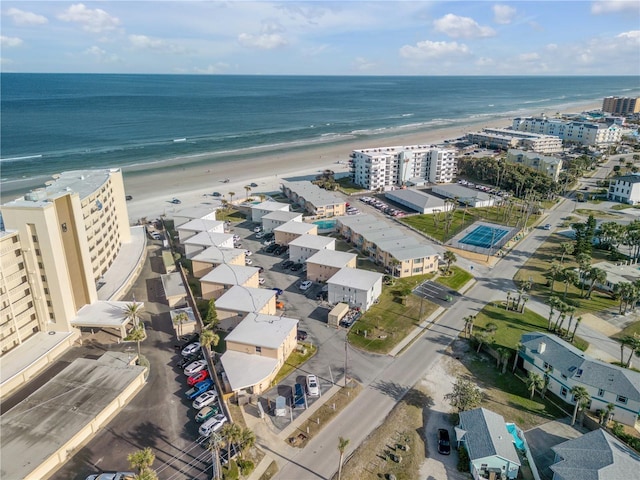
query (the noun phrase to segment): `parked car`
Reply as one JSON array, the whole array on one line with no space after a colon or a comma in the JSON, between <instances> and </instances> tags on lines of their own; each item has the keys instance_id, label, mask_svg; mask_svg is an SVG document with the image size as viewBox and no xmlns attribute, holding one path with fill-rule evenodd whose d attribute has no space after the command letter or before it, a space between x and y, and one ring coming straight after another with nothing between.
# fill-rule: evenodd
<instances>
[{"instance_id":1,"label":"parked car","mask_svg":"<svg viewBox=\"0 0 640 480\"><path fill-rule=\"evenodd\" d=\"M288 248L284 246L279 245L275 248L274 253L276 255L280 255L286 252Z\"/></svg>"},{"instance_id":2,"label":"parked car","mask_svg":"<svg viewBox=\"0 0 640 480\"><path fill-rule=\"evenodd\" d=\"M253 182L250 184L250 188L251 187L253 188L258 187L257 183Z\"/></svg>"},{"instance_id":3,"label":"parked car","mask_svg":"<svg viewBox=\"0 0 640 480\"><path fill-rule=\"evenodd\" d=\"M308 337L308 333L306 331L302 330L298 330L297 333L297 340L300 341L304 341Z\"/></svg>"},{"instance_id":4,"label":"parked car","mask_svg":"<svg viewBox=\"0 0 640 480\"><path fill-rule=\"evenodd\" d=\"M288 269L296 263L291 260L285 260L281 265L283 269Z\"/></svg>"},{"instance_id":5,"label":"parked car","mask_svg":"<svg viewBox=\"0 0 640 480\"><path fill-rule=\"evenodd\" d=\"M208 370L203 370L189 377L188 376L187 383L189 386L193 386L200 382L201 382L206 379L209 378L209 374Z\"/></svg>"},{"instance_id":6,"label":"parked car","mask_svg":"<svg viewBox=\"0 0 640 480\"><path fill-rule=\"evenodd\" d=\"M136 474L132 472L101 472L103 473L98 473L90 475L85 480L132 480L135 478Z\"/></svg>"},{"instance_id":7,"label":"parked car","mask_svg":"<svg viewBox=\"0 0 640 480\"><path fill-rule=\"evenodd\" d=\"M263 230L262 226L258 226L254 227L253 231L256 233L264 232L263 231Z\"/></svg>"},{"instance_id":8,"label":"parked car","mask_svg":"<svg viewBox=\"0 0 640 480\"><path fill-rule=\"evenodd\" d=\"M271 240L275 238L275 234L273 232L272 232L265 233L265 237L264 235L265 240Z\"/></svg>"},{"instance_id":9,"label":"parked car","mask_svg":"<svg viewBox=\"0 0 640 480\"><path fill-rule=\"evenodd\" d=\"M196 422L200 423L204 422L215 415L220 414L220 409L218 405L210 405L201 409L198 413L195 418Z\"/></svg>"},{"instance_id":10,"label":"parked car","mask_svg":"<svg viewBox=\"0 0 640 480\"><path fill-rule=\"evenodd\" d=\"M275 242L272 238L271 240L265 240L263 243L264 246L269 246L275 244Z\"/></svg>"},{"instance_id":11,"label":"parked car","mask_svg":"<svg viewBox=\"0 0 640 480\"><path fill-rule=\"evenodd\" d=\"M305 291L309 289L313 284L313 282L309 280L306 280L300 283L299 288L301 291Z\"/></svg>"},{"instance_id":12,"label":"parked car","mask_svg":"<svg viewBox=\"0 0 640 480\"><path fill-rule=\"evenodd\" d=\"M208 437L213 433L221 429L223 425L227 422L226 416L222 414L218 414L208 420L200 426L198 432L201 436Z\"/></svg>"},{"instance_id":13,"label":"parked car","mask_svg":"<svg viewBox=\"0 0 640 480\"><path fill-rule=\"evenodd\" d=\"M185 357L179 362L178 363L178 367L182 369L184 369L190 364L198 360L199 360L203 359L203 355L202 350L201 350L196 353L187 357Z\"/></svg>"},{"instance_id":14,"label":"parked car","mask_svg":"<svg viewBox=\"0 0 640 480\"><path fill-rule=\"evenodd\" d=\"M201 348L201 344L199 342L195 342L188 345L182 349L181 354L184 358L185 357L189 356L195 353Z\"/></svg>"},{"instance_id":15,"label":"parked car","mask_svg":"<svg viewBox=\"0 0 640 480\"><path fill-rule=\"evenodd\" d=\"M207 368L207 362L204 360L197 360L186 366L185 370L184 368L184 373L189 376L191 376Z\"/></svg>"},{"instance_id":16,"label":"parked car","mask_svg":"<svg viewBox=\"0 0 640 480\"><path fill-rule=\"evenodd\" d=\"M320 396L320 390L318 382L316 375L311 374L306 376L307 393L311 397L316 397Z\"/></svg>"},{"instance_id":17,"label":"parked car","mask_svg":"<svg viewBox=\"0 0 640 480\"><path fill-rule=\"evenodd\" d=\"M214 197L218 197L222 196L221 193L216 191L217 192L213 192L212 195Z\"/></svg>"},{"instance_id":18,"label":"parked car","mask_svg":"<svg viewBox=\"0 0 640 480\"><path fill-rule=\"evenodd\" d=\"M245 265L248 266L252 265L253 263L251 259L249 258L245 258Z\"/></svg>"},{"instance_id":19,"label":"parked car","mask_svg":"<svg viewBox=\"0 0 640 480\"><path fill-rule=\"evenodd\" d=\"M301 270L304 266L302 263L296 263L290 267L290 270L296 272Z\"/></svg>"},{"instance_id":20,"label":"parked car","mask_svg":"<svg viewBox=\"0 0 640 480\"><path fill-rule=\"evenodd\" d=\"M170 202L170 203L175 204L181 204L181 200L180 200L177 198L173 198Z\"/></svg>"},{"instance_id":21,"label":"parked car","mask_svg":"<svg viewBox=\"0 0 640 480\"><path fill-rule=\"evenodd\" d=\"M259 280L258 281L259 285L264 285L265 281L266 281L264 277L259 277Z\"/></svg>"},{"instance_id":22,"label":"parked car","mask_svg":"<svg viewBox=\"0 0 640 480\"><path fill-rule=\"evenodd\" d=\"M318 294L316 297L317 300L326 301L328 300L328 292L322 291L318 293Z\"/></svg>"},{"instance_id":23,"label":"parked car","mask_svg":"<svg viewBox=\"0 0 640 480\"><path fill-rule=\"evenodd\" d=\"M192 388L188 390L185 394L186 398L192 400L197 397L211 389L213 386L213 380L209 378L205 379L205 380L198 383Z\"/></svg>"},{"instance_id":24,"label":"parked car","mask_svg":"<svg viewBox=\"0 0 640 480\"><path fill-rule=\"evenodd\" d=\"M264 267L260 266L258 268L258 272L261 273L265 272L264 271Z\"/></svg>"},{"instance_id":25,"label":"parked car","mask_svg":"<svg viewBox=\"0 0 640 480\"><path fill-rule=\"evenodd\" d=\"M437 433L438 443L438 452L445 455L450 455L450 446L449 433L447 429L438 429L438 435Z\"/></svg>"},{"instance_id":26,"label":"parked car","mask_svg":"<svg viewBox=\"0 0 640 480\"><path fill-rule=\"evenodd\" d=\"M301 408L306 408L306 399L303 386L297 382L294 387L294 408L298 409Z\"/></svg>"},{"instance_id":27,"label":"parked car","mask_svg":"<svg viewBox=\"0 0 640 480\"><path fill-rule=\"evenodd\" d=\"M276 308L282 310L283 310L285 306L284 302L280 301L276 301Z\"/></svg>"},{"instance_id":28,"label":"parked car","mask_svg":"<svg viewBox=\"0 0 640 480\"><path fill-rule=\"evenodd\" d=\"M265 236L264 232L257 232L256 234L256 238L259 239L263 238Z\"/></svg>"},{"instance_id":29,"label":"parked car","mask_svg":"<svg viewBox=\"0 0 640 480\"><path fill-rule=\"evenodd\" d=\"M245 256L252 256L252 252L249 250L245 250Z\"/></svg>"},{"instance_id":30,"label":"parked car","mask_svg":"<svg viewBox=\"0 0 640 480\"><path fill-rule=\"evenodd\" d=\"M279 288L275 287L273 287L272 290L274 290L276 292L276 296L279 296L283 294L283 290Z\"/></svg>"},{"instance_id":31,"label":"parked car","mask_svg":"<svg viewBox=\"0 0 640 480\"><path fill-rule=\"evenodd\" d=\"M193 408L200 410L202 408L211 404L217 400L217 394L214 390L210 390L203 393L194 400L193 404Z\"/></svg>"},{"instance_id":32,"label":"parked car","mask_svg":"<svg viewBox=\"0 0 640 480\"><path fill-rule=\"evenodd\" d=\"M280 246L274 243L265 248L265 252L268 253L274 253L279 247Z\"/></svg>"},{"instance_id":33,"label":"parked car","mask_svg":"<svg viewBox=\"0 0 640 480\"><path fill-rule=\"evenodd\" d=\"M544 226L544 230L551 230L552 227L551 224L545 224Z\"/></svg>"}]
</instances>

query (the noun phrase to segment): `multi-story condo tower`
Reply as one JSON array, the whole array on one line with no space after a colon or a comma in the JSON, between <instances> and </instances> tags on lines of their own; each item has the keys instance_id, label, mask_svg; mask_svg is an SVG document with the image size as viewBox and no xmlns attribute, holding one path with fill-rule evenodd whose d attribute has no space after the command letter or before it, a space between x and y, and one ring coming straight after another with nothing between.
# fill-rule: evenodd
<instances>
[{"instance_id":1,"label":"multi-story condo tower","mask_svg":"<svg viewBox=\"0 0 640 480\"><path fill-rule=\"evenodd\" d=\"M22 197L1 206L2 216L6 230L0 239L2 247L0 279L1 308L0 331L1 349L5 352L20 344L36 331L71 331L71 321L83 306L97 301L98 282L115 260L122 244L130 241L130 231L122 175L120 169L66 172L56 176L46 187L32 191Z\"/></svg>"},{"instance_id":2,"label":"multi-story condo tower","mask_svg":"<svg viewBox=\"0 0 640 480\"><path fill-rule=\"evenodd\" d=\"M351 171L353 182L369 190L383 189L387 187L427 181L433 183L444 183L451 182L456 172L456 164L455 149L444 149L431 145L416 145L412 146L401 146L374 148L353 151L351 155L352 160Z\"/></svg>"},{"instance_id":3,"label":"multi-story condo tower","mask_svg":"<svg viewBox=\"0 0 640 480\"><path fill-rule=\"evenodd\" d=\"M612 96L608 97L605 97L603 101L602 112L624 115L630 115L636 113L640 113L640 98L624 97L617 97Z\"/></svg>"},{"instance_id":4,"label":"multi-story condo tower","mask_svg":"<svg viewBox=\"0 0 640 480\"><path fill-rule=\"evenodd\" d=\"M513 119L512 128L517 131L556 136L564 141L577 143L585 145L599 145L615 143L621 140L621 130L616 124L610 125L585 122L566 121L544 117L519 117Z\"/></svg>"}]
</instances>

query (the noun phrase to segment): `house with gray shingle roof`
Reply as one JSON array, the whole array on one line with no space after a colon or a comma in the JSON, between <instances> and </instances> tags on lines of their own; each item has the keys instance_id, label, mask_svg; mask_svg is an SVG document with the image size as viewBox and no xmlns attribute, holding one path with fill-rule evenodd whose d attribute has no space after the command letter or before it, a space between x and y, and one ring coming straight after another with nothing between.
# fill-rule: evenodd
<instances>
[{"instance_id":1,"label":"house with gray shingle roof","mask_svg":"<svg viewBox=\"0 0 640 480\"><path fill-rule=\"evenodd\" d=\"M455 429L457 441L464 446L469 456L471 473L474 478L513 479L517 477L521 464L514 445L514 438L507 430L504 418L500 415L484 408L478 408L473 410L460 412L459 417L460 424Z\"/></svg>"},{"instance_id":2,"label":"house with gray shingle roof","mask_svg":"<svg viewBox=\"0 0 640 480\"><path fill-rule=\"evenodd\" d=\"M518 354L523 360L523 368L527 371L533 371L542 376L547 375L549 379L548 390L572 405L575 403L570 392L574 386L582 386L588 391L591 398L589 410L593 412L605 409L610 402L615 406L612 419L620 423L635 427L640 413L640 373L594 359L570 344L551 334L539 332L532 332L521 336L522 347Z\"/></svg>"},{"instance_id":3,"label":"house with gray shingle roof","mask_svg":"<svg viewBox=\"0 0 640 480\"><path fill-rule=\"evenodd\" d=\"M555 453L555 461L550 467L553 472L553 480L615 480L639 478L640 472L640 455L602 429L598 429L582 436L562 443L552 448Z\"/></svg>"}]
</instances>

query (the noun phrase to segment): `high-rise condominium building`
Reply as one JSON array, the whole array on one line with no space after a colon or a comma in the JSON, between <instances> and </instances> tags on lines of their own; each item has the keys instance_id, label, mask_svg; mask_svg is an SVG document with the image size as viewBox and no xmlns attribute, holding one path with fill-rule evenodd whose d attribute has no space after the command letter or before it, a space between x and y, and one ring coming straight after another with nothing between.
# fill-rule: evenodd
<instances>
[{"instance_id":1,"label":"high-rise condominium building","mask_svg":"<svg viewBox=\"0 0 640 480\"><path fill-rule=\"evenodd\" d=\"M374 190L411 183L420 183L426 181L433 183L447 183L452 181L456 173L456 151L452 149L444 149L431 145L415 145L413 146L402 146L373 148L353 151L351 155L352 160L351 171L353 182L369 190Z\"/></svg>"},{"instance_id":2,"label":"high-rise condominium building","mask_svg":"<svg viewBox=\"0 0 640 480\"><path fill-rule=\"evenodd\" d=\"M97 285L102 275L109 269L120 250L121 245L130 241L130 231L122 175L119 169L66 172L55 177L46 187L32 191L22 197L2 205L1 209L5 230L0 233L0 347L3 353L21 344L32 335L38 332L71 330L71 322L80 308L97 300Z\"/></svg>"},{"instance_id":3,"label":"high-rise condominium building","mask_svg":"<svg viewBox=\"0 0 640 480\"><path fill-rule=\"evenodd\" d=\"M624 115L630 115L636 113L640 113L640 98L609 96L611 97L605 97L603 101L602 112Z\"/></svg>"}]
</instances>

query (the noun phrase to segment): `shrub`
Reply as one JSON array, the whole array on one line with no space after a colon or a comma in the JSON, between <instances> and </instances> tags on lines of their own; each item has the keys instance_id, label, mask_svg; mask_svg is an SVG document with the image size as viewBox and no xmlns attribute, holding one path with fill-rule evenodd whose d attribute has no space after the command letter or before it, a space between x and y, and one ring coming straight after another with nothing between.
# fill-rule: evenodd
<instances>
[{"instance_id":1,"label":"shrub","mask_svg":"<svg viewBox=\"0 0 640 480\"><path fill-rule=\"evenodd\" d=\"M254 463L250 460L238 460L237 463L238 467L240 471L243 476L249 476L254 469L255 468Z\"/></svg>"},{"instance_id":2,"label":"shrub","mask_svg":"<svg viewBox=\"0 0 640 480\"><path fill-rule=\"evenodd\" d=\"M461 445L458 450L459 457L457 467L458 471L463 472L470 472L470 468L469 465L470 459L465 447Z\"/></svg>"},{"instance_id":3,"label":"shrub","mask_svg":"<svg viewBox=\"0 0 640 480\"><path fill-rule=\"evenodd\" d=\"M240 474L235 460L231 460L227 466L223 467L222 471L223 475L223 480L239 480Z\"/></svg>"}]
</instances>

